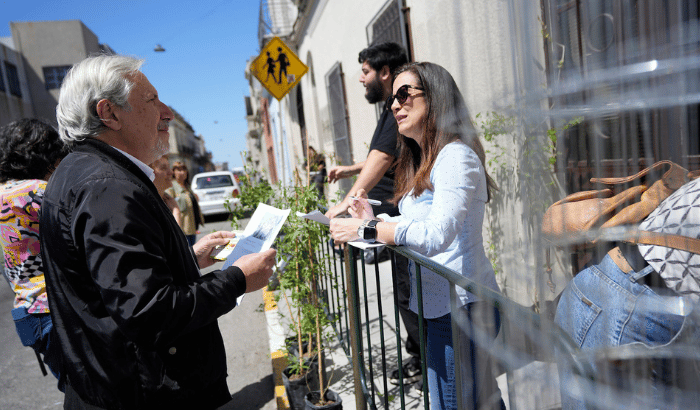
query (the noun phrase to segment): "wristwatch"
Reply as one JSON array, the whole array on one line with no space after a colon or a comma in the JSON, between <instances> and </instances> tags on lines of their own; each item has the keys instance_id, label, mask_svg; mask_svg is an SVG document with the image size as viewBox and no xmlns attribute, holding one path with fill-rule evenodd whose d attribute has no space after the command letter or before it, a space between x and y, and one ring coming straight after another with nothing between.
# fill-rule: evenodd
<instances>
[{"instance_id":1,"label":"wristwatch","mask_svg":"<svg viewBox=\"0 0 700 410\"><path fill-rule=\"evenodd\" d=\"M375 242L377 235L376 225L381 221L377 220L365 220L358 229L357 233L360 238L371 242Z\"/></svg>"}]
</instances>

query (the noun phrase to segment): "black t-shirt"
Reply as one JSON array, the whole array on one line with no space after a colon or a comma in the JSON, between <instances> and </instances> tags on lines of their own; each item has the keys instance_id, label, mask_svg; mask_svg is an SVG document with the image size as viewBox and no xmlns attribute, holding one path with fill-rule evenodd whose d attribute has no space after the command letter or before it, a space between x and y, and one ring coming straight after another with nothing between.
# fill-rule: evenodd
<instances>
[{"instance_id":1,"label":"black t-shirt","mask_svg":"<svg viewBox=\"0 0 700 410\"><path fill-rule=\"evenodd\" d=\"M398 131L396 122L390 110L384 109L377 125L370 146L370 151L377 150L393 156L395 159L398 155L397 142ZM392 216L398 214L398 209L387 202L394 196L394 176L393 167L390 167L376 185L368 193L369 198L382 201L382 206L373 206L375 214L382 213L387 213Z\"/></svg>"}]
</instances>

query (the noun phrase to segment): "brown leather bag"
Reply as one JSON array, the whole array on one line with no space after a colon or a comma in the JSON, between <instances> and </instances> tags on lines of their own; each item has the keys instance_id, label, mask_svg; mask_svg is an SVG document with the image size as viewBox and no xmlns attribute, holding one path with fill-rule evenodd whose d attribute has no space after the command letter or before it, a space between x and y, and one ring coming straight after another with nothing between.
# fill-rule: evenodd
<instances>
[{"instance_id":1,"label":"brown leather bag","mask_svg":"<svg viewBox=\"0 0 700 410\"><path fill-rule=\"evenodd\" d=\"M600 183L610 187L600 190L574 193L551 205L544 214L542 225L542 234L554 242L557 237L598 229L627 225L635 225L645 218L665 199L687 182L700 176L700 171L690 172L672 161L660 161L634 175L622 178L591 178L591 183ZM631 241L638 243L645 243L645 236L631 231ZM616 188L638 180L641 183L616 193ZM653 180L648 176L652 170L657 171L654 175L662 175L660 179ZM584 246L594 244L595 240L580 244Z\"/></svg>"}]
</instances>

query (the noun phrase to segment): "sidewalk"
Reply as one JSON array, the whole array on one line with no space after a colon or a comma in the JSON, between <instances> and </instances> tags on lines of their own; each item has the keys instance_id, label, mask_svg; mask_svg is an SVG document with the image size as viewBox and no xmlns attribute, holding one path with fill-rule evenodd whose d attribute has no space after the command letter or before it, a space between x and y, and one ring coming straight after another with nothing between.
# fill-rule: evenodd
<instances>
[{"instance_id":1,"label":"sidewalk","mask_svg":"<svg viewBox=\"0 0 700 410\"><path fill-rule=\"evenodd\" d=\"M363 323L370 322L370 333L369 338L373 347L372 360L375 371L374 378L377 390L383 392L382 371L382 358L379 346L380 334L380 322L384 327L384 336L387 341L386 348L386 369L387 375L397 368L396 340L394 329L394 312L393 289L391 277L391 263L386 261L379 264L379 287L375 279L376 275L374 265L368 265L366 273L367 279L366 283L369 305L360 307ZM289 409L280 374L286 365L286 359L280 350L288 333L287 306L283 297L279 300L279 306L274 305L272 292L266 292L273 304L266 308L276 382L276 395L279 410ZM326 348L325 366L330 382L329 387L340 395L344 409L351 410L356 408L355 393L352 364L338 341L336 336L333 332L332 345ZM422 396L411 386L406 386L406 409L421 409L423 404ZM388 384L388 395L391 409L400 409L399 387ZM383 303L383 318L379 318L377 306L378 294L378 289ZM368 346L366 330L363 326L363 345ZM359 286L362 293L365 286L361 279ZM280 320L279 311L285 317ZM369 360L369 356L365 352L365 360ZM365 312L370 314L367 322ZM376 403L378 407L385 407L380 403ZM402 323L402 336L405 331ZM403 357L408 357L404 350Z\"/></svg>"},{"instance_id":2,"label":"sidewalk","mask_svg":"<svg viewBox=\"0 0 700 410\"><path fill-rule=\"evenodd\" d=\"M240 305L219 318L218 322L225 346L228 372L227 383L233 399L219 410L273 410L277 409L274 393L273 371L270 365L270 354L267 342L269 336L267 331L266 316L260 307L263 302L263 289L246 295ZM202 272L207 272L214 269L219 269L223 263L218 263Z\"/></svg>"},{"instance_id":3,"label":"sidewalk","mask_svg":"<svg viewBox=\"0 0 700 410\"><path fill-rule=\"evenodd\" d=\"M378 408L385 408L384 397L388 398L388 409L401 409L400 388L387 382L386 393L382 378L384 371L388 375L399 366L396 350L395 317L390 261L386 261L378 264L378 284L376 278L375 265L367 265L365 275L367 281L363 281L361 267L358 275L361 300L365 300L364 293L366 288L368 305L359 307L361 317L365 365L367 369L370 359L374 366L374 385L376 401L374 405ZM503 399L507 408L530 409L553 409L560 408L558 378L556 364L535 361L510 373L510 387L505 373L497 378ZM356 408L356 403L352 364L339 343L334 333L331 344L326 350L326 371L331 381L329 387L341 396L344 410L352 410ZM268 325L271 335L271 349L279 349L283 345L288 325L284 320L280 321L277 309L288 317L284 298L280 298L279 306L271 305L268 314ZM286 358L275 360L276 395L280 410L287 410L288 406L281 380L277 381L281 371L286 365ZM405 387L405 409L422 409L424 404L422 392L417 391L414 384ZM385 371L383 367L380 343L381 337L381 328L382 324L386 348ZM378 302L381 298L384 317L379 317ZM408 358L407 352L402 351L403 361ZM401 334L403 339L405 331L401 322ZM372 345L371 354L366 350L368 345ZM369 337L366 327L365 323L369 323ZM272 356L281 357L280 351ZM272 292L268 292L271 301ZM366 376L370 378L369 370ZM370 402L366 408L371 408Z\"/></svg>"}]
</instances>

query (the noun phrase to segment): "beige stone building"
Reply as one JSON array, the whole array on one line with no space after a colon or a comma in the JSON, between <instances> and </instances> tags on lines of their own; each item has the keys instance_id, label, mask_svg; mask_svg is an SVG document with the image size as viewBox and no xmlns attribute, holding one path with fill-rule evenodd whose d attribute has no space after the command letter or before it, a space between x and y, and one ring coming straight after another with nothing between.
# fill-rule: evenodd
<instances>
[{"instance_id":1,"label":"beige stone building","mask_svg":"<svg viewBox=\"0 0 700 410\"><path fill-rule=\"evenodd\" d=\"M72 65L84 59L90 55L98 53L113 53L110 47L99 43L97 36L79 20L60 21L11 22L12 43L16 52L21 55L24 63L28 93L26 97L30 100L34 117L56 124L55 115L55 110L58 100L58 94L63 78Z\"/></svg>"},{"instance_id":2,"label":"beige stone building","mask_svg":"<svg viewBox=\"0 0 700 410\"><path fill-rule=\"evenodd\" d=\"M0 126L25 117L34 117L34 112L32 102L24 66L24 61L21 56L14 48L11 37L0 38Z\"/></svg>"}]
</instances>

